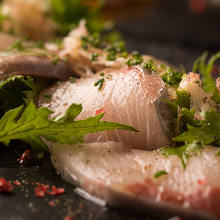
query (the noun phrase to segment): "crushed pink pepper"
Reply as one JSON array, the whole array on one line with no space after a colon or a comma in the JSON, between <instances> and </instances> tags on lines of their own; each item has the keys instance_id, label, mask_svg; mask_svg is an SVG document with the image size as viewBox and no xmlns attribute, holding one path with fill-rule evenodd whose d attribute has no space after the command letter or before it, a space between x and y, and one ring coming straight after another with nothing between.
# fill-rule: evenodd
<instances>
[{"instance_id":1,"label":"crushed pink pepper","mask_svg":"<svg viewBox=\"0 0 220 220\"><path fill-rule=\"evenodd\" d=\"M38 183L38 185L35 189L35 196L40 197L44 197L45 195L45 194L53 196L56 195L60 195L64 193L65 191L65 189L63 188L57 188L57 187L53 185L51 189L51 191L49 191L50 186L48 185L43 185L45 184Z\"/></svg>"},{"instance_id":2,"label":"crushed pink pepper","mask_svg":"<svg viewBox=\"0 0 220 220\"><path fill-rule=\"evenodd\" d=\"M64 216L64 220L72 220L74 219L70 216L66 216L65 218Z\"/></svg>"},{"instance_id":3,"label":"crushed pink pepper","mask_svg":"<svg viewBox=\"0 0 220 220\"><path fill-rule=\"evenodd\" d=\"M206 180L204 179L198 179L197 183L200 185L202 185L206 184Z\"/></svg>"},{"instance_id":4,"label":"crushed pink pepper","mask_svg":"<svg viewBox=\"0 0 220 220\"><path fill-rule=\"evenodd\" d=\"M9 181L6 181L2 176L0 179L0 192L7 193L8 193L12 192L14 188Z\"/></svg>"},{"instance_id":5,"label":"crushed pink pepper","mask_svg":"<svg viewBox=\"0 0 220 220\"><path fill-rule=\"evenodd\" d=\"M98 109L95 114L97 115L104 112L104 107L103 107L99 109Z\"/></svg>"},{"instance_id":6,"label":"crushed pink pepper","mask_svg":"<svg viewBox=\"0 0 220 220\"><path fill-rule=\"evenodd\" d=\"M21 164L25 163L26 162L31 160L32 159L31 152L30 150L25 150L25 151L20 157L17 161Z\"/></svg>"},{"instance_id":7,"label":"crushed pink pepper","mask_svg":"<svg viewBox=\"0 0 220 220\"><path fill-rule=\"evenodd\" d=\"M19 186L21 185L21 182L19 180L15 180L14 182L13 180L13 184Z\"/></svg>"},{"instance_id":8,"label":"crushed pink pepper","mask_svg":"<svg viewBox=\"0 0 220 220\"><path fill-rule=\"evenodd\" d=\"M203 13L207 8L207 0L189 0L189 7L192 12L197 13Z\"/></svg>"}]
</instances>

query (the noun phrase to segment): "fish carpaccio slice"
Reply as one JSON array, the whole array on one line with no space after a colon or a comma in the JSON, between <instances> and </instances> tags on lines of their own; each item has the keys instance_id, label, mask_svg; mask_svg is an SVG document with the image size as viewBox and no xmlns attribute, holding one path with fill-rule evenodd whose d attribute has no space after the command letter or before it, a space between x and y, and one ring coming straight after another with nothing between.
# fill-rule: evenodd
<instances>
[{"instance_id":1,"label":"fish carpaccio slice","mask_svg":"<svg viewBox=\"0 0 220 220\"><path fill-rule=\"evenodd\" d=\"M53 164L57 170L65 179L71 183L80 185L78 186L91 194L106 201L109 205L117 207L127 207L138 210L146 214L152 213L165 216L179 215L188 219L215 219L220 218L220 211L219 207L220 201L220 177L219 173L220 167L220 157L216 157L217 148L213 147L206 147L199 155L195 155L190 158L184 171L180 159L175 155L171 156L167 158L157 151L148 151L137 149L131 149L126 144L113 142L106 142L104 143L98 142L96 143L89 143L76 146L54 144L50 147L51 151L51 157ZM154 178L154 174L162 169L169 174L161 176L157 179Z\"/></svg>"},{"instance_id":2,"label":"fish carpaccio slice","mask_svg":"<svg viewBox=\"0 0 220 220\"><path fill-rule=\"evenodd\" d=\"M85 142L104 141L117 141L126 143L135 147L149 149L155 149L170 144L170 138L175 130L175 121L171 112L164 100L167 99L167 91L164 83L159 75L148 72L141 67L138 66L134 67L127 67L119 69L105 69L103 73L89 76L78 80L74 83L68 82L61 83L53 87L48 89L41 94L37 105L47 107L55 112L51 117L61 117L71 103L82 104L83 108L82 112L77 118L77 120L93 116L102 112L106 112L102 120L108 121L112 121L130 125L141 132L134 132L119 130L99 132L92 134L88 134L85 138ZM99 91L100 84L97 86L93 85L101 79L105 80L102 87ZM46 94L51 94L50 100L44 98Z\"/></svg>"}]
</instances>

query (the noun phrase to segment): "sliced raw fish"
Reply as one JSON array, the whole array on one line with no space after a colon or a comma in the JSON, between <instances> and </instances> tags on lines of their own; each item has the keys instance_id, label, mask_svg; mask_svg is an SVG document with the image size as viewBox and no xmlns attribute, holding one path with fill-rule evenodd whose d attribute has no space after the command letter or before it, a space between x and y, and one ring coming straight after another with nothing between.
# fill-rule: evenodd
<instances>
[{"instance_id":1,"label":"sliced raw fish","mask_svg":"<svg viewBox=\"0 0 220 220\"><path fill-rule=\"evenodd\" d=\"M220 157L215 156L219 148L211 147L206 147L200 154L192 156L188 161L185 171L180 160L176 155L171 156L167 158L157 151L147 151L136 149L132 149L127 145L122 143L108 142L103 143L99 142L97 143L82 144L74 146L55 144L51 144L51 157L53 164L59 173L68 181L80 187L92 195L105 200L109 205L117 207L125 207L140 211L145 214L154 213L154 215L167 216L178 215L187 219L216 219L220 218L220 211L219 207L220 201L220 177L219 173L220 167ZM168 173L156 179L154 176L156 172L164 170Z\"/></svg>"},{"instance_id":2,"label":"sliced raw fish","mask_svg":"<svg viewBox=\"0 0 220 220\"><path fill-rule=\"evenodd\" d=\"M40 78L57 79L61 80L65 80L69 79L70 76L76 76L67 64L63 61L56 61L52 59L49 55L47 56L43 55L25 54L26 55L18 54L15 55L11 54L13 55L0 56L0 80L16 75L31 76L31 77Z\"/></svg>"},{"instance_id":3,"label":"sliced raw fish","mask_svg":"<svg viewBox=\"0 0 220 220\"><path fill-rule=\"evenodd\" d=\"M139 66L135 67L126 67L118 69L109 69L104 71L101 75L99 73L82 78L73 83L69 81L58 84L44 91L40 96L38 102L39 106L47 107L53 111L52 117L62 117L67 108L73 103L82 104L83 110L76 120L84 119L100 113L105 112L103 119L106 121L112 121L130 125L141 132L134 132L119 130L99 132L92 134L88 134L85 138L85 142L104 141L118 141L126 143L135 147L149 149L155 149L170 144L170 138L175 131L175 120L169 108L164 101L168 97L165 85L159 75L147 71ZM104 80L101 90L98 86L93 85L100 79ZM46 94L50 94L51 98L49 100L44 98Z\"/></svg>"}]
</instances>

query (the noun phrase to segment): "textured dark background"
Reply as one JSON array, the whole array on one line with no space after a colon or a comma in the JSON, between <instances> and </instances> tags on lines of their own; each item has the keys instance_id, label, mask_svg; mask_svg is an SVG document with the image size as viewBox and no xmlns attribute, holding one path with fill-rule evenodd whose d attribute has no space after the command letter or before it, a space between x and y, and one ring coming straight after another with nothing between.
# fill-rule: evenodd
<instances>
[{"instance_id":1,"label":"textured dark background","mask_svg":"<svg viewBox=\"0 0 220 220\"><path fill-rule=\"evenodd\" d=\"M107 208L103 208L91 202L85 200L73 192L73 187L64 182L56 173L51 164L48 156L42 161L38 163L25 166L20 165L17 160L24 150L15 142L10 148L0 147L0 177L2 176L9 180L20 180L23 186L15 186L14 192L10 195L6 195L0 194L0 220L39 220L48 220L52 219L57 220L62 219L67 215L74 215L74 219L110 220L115 219L122 220L145 219L154 219L148 217L151 213L146 213L147 216L141 216L123 211ZM195 59L204 51L208 51L212 54L220 50L220 8L210 8L201 14L195 14L189 11L187 1L181 0L163 0L160 5L152 6L152 9L147 11L144 17L135 18L131 17L117 23L117 27L124 37L130 51L134 50L153 55L157 57L168 61L173 64L186 66L187 70L190 70ZM51 185L61 186L66 189L66 193L60 196L39 198L34 196L34 183L38 182ZM48 205L53 199L55 206Z\"/></svg>"}]
</instances>

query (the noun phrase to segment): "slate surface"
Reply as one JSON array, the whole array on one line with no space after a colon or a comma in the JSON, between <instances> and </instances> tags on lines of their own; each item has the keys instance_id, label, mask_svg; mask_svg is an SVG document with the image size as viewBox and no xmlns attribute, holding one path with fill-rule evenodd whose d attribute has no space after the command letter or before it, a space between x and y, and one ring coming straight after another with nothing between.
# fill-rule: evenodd
<instances>
[{"instance_id":1,"label":"slate surface","mask_svg":"<svg viewBox=\"0 0 220 220\"><path fill-rule=\"evenodd\" d=\"M74 219L85 220L89 219L94 220L109 220L116 219L120 220L147 219L154 219L149 217L108 208L104 208L82 198L74 193L73 187L64 182L56 173L51 164L48 155L43 161L25 166L20 165L17 160L24 150L14 142L11 147L7 148L0 146L0 175L9 180L20 180L23 186L16 186L12 195L4 195L0 194L0 220L27 220L31 219L36 220L48 220L52 219L57 220L63 219L66 215L74 215ZM219 9L210 9L204 14L195 16L187 10L186 1L179 1L171 0L169 1L162 1L165 5L155 7L143 18L138 19L130 18L117 24L118 28L122 33L127 43L129 50L137 50L143 53L147 53L168 61L173 64L177 65L184 64L189 71L193 62L204 50L209 50L212 54L220 49L220 30L219 26L220 16ZM47 196L43 198L38 198L34 196L35 182L65 187L66 193L55 197ZM54 206L49 205L50 200L54 202Z\"/></svg>"}]
</instances>

